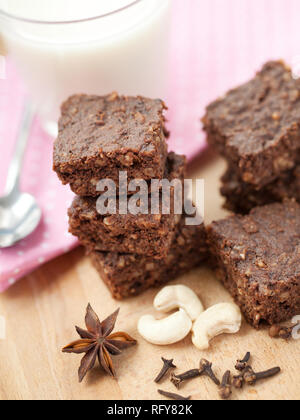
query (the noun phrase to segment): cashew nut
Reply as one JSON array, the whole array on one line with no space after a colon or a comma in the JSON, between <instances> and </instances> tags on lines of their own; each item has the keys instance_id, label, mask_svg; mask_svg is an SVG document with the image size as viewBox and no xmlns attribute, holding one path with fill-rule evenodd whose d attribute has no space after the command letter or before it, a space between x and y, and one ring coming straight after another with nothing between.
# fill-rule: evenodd
<instances>
[{"instance_id":1,"label":"cashew nut","mask_svg":"<svg viewBox=\"0 0 300 420\"><path fill-rule=\"evenodd\" d=\"M188 335L191 330L192 326L192 322L190 318L184 310L180 309L180 310L173 314L168 317L161 320L156 320L153 316L149 315L142 316L138 323L138 330L140 334L144 339L153 344L160 345L167 345L176 343L184 339Z\"/></svg>"},{"instance_id":2,"label":"cashew nut","mask_svg":"<svg viewBox=\"0 0 300 420\"><path fill-rule=\"evenodd\" d=\"M194 323L192 330L192 340L194 345L201 350L208 350L210 340L219 335L224 333L231 334L237 333L240 330L242 322L242 317L240 309L235 304L221 303L210 308L201 314Z\"/></svg>"},{"instance_id":3,"label":"cashew nut","mask_svg":"<svg viewBox=\"0 0 300 420\"><path fill-rule=\"evenodd\" d=\"M203 306L200 300L193 290L183 285L174 285L172 286L168 286L162 289L157 295L154 300L154 308L159 311L164 312L169 312L174 309L180 308L184 309L191 319L193 321L197 319L198 317L204 310Z\"/></svg>"}]
</instances>

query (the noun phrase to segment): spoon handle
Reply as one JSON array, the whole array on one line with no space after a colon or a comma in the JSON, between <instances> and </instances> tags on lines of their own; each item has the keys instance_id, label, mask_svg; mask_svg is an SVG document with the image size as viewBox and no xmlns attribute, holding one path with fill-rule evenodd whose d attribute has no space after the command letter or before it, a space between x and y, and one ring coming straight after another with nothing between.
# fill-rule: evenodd
<instances>
[{"instance_id":1,"label":"spoon handle","mask_svg":"<svg viewBox=\"0 0 300 420\"><path fill-rule=\"evenodd\" d=\"M22 165L24 155L29 137L30 131L35 113L34 108L29 101L26 100L22 116L22 120L20 126L14 154L12 161L9 167L6 185L5 190L5 194L9 195L19 188L19 181Z\"/></svg>"}]
</instances>

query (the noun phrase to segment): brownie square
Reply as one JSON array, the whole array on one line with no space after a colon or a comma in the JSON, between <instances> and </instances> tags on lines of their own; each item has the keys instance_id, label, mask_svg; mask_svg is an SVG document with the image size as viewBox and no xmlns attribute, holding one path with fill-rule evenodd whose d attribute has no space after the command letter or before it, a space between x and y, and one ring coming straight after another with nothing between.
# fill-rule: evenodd
<instances>
[{"instance_id":1,"label":"brownie square","mask_svg":"<svg viewBox=\"0 0 300 420\"><path fill-rule=\"evenodd\" d=\"M76 197L69 211L69 220L70 232L79 238L80 242L90 251L107 251L123 253L131 253L144 255L159 259L166 257L175 235L175 229L180 220L181 216L173 213L169 214L163 214L160 208L161 214L135 215L129 213L125 215L119 213L110 215L103 216L97 212L97 199L92 197ZM186 162L185 157L170 153L167 161L166 170L166 176L169 180L178 179L182 182L184 178L186 166ZM150 207L150 197L149 199L149 209ZM117 203L117 210L119 206Z\"/></svg>"},{"instance_id":2,"label":"brownie square","mask_svg":"<svg viewBox=\"0 0 300 420\"><path fill-rule=\"evenodd\" d=\"M222 184L221 193L226 199L225 208L236 213L246 214L255 207L270 204L276 202L280 202L287 198L294 198L300 203L300 164L293 169L284 173L281 177L272 182L261 189L256 189L253 185L243 182L239 177L233 168L229 168L222 178Z\"/></svg>"},{"instance_id":3,"label":"brownie square","mask_svg":"<svg viewBox=\"0 0 300 420\"><path fill-rule=\"evenodd\" d=\"M213 259L213 264L217 269L217 273L224 284L241 308L248 322L257 328L264 324L271 325L289 320L295 315L300 315L300 205L292 200L253 209L248 216L235 215L224 220L212 223L207 229L208 241Z\"/></svg>"},{"instance_id":4,"label":"brownie square","mask_svg":"<svg viewBox=\"0 0 300 420\"><path fill-rule=\"evenodd\" d=\"M176 229L176 235L166 258L160 261L141 255L98 252L93 252L91 255L92 262L114 298L120 300L131 296L135 296L152 287L157 287L173 280L181 275L198 266L207 259L207 255L206 232L203 224L199 226L185 226L185 216L182 216L181 222Z\"/></svg>"},{"instance_id":5,"label":"brownie square","mask_svg":"<svg viewBox=\"0 0 300 420\"><path fill-rule=\"evenodd\" d=\"M98 196L97 187L98 182L103 179L111 179L118 185L120 171L127 171L129 182L134 179L143 179L148 180L152 178L161 179L164 174L167 152L166 134L164 112L167 106L160 100L153 100L141 97L128 97L112 94L104 97L81 95L76 95L68 99L62 106L58 137L54 145L54 169L63 184L69 184L75 194L83 196Z\"/></svg>"},{"instance_id":6,"label":"brownie square","mask_svg":"<svg viewBox=\"0 0 300 420\"><path fill-rule=\"evenodd\" d=\"M262 187L272 182L284 172L292 169L295 165L300 148L300 81L293 78L291 70L282 62L268 62L254 79L238 88L228 92L226 96L208 106L206 115L203 120L204 128L208 135L208 142L214 147L233 165L238 168L238 174L242 181L258 187Z\"/></svg>"}]
</instances>

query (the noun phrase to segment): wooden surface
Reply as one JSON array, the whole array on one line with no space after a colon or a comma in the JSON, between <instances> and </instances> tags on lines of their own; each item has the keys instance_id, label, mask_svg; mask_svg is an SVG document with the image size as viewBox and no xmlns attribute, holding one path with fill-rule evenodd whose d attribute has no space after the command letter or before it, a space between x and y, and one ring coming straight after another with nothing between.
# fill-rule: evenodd
<instances>
[{"instance_id":1,"label":"wooden surface","mask_svg":"<svg viewBox=\"0 0 300 420\"><path fill-rule=\"evenodd\" d=\"M197 367L200 359L204 357L214 362L217 375L221 376L227 368L233 370L235 361L249 351L253 352L253 364L256 371L279 365L283 371L280 376L253 387L247 387L242 391L234 392L233 399L273 399L298 400L300 396L299 340L290 342L271 340L266 331L257 332L244 322L240 334L232 336L223 336L214 340L210 352L201 352L192 346L190 336L179 344L167 347L158 347L148 344L138 335L136 327L139 317L144 314L153 313L152 302L157 291L152 290L137 298L120 303L114 301L80 248L73 252L54 260L22 280L6 293L0 296L0 314L6 318L8 337L0 342L0 399L35 399L75 400L80 399L107 399L111 400L128 399L160 399L157 388L175 392L173 385L167 380L158 387L153 381L161 366L160 357L174 358L179 372ZM102 319L120 306L121 312L116 329L126 331L138 340L140 344L114 360L119 377L118 381L106 377L100 368L95 368L80 385L77 379L77 371L81 357L77 355L61 354L61 347L78 338L74 329L75 325L84 326L85 309L89 301ZM190 170L193 177L206 178L206 221L217 219L227 214L221 209L222 200L218 193L218 180L225 167L224 163L208 153L191 166ZM232 300L208 268L202 267L179 279L176 283L183 283L193 288L201 297L206 306ZM192 395L194 399L218 399L217 389L208 379L198 378L182 387L181 394Z\"/></svg>"}]
</instances>

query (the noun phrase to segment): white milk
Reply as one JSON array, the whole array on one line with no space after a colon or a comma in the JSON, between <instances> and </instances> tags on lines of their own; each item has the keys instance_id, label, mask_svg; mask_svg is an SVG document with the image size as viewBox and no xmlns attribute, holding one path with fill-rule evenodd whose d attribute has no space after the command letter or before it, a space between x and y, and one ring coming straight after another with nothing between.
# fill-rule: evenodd
<instances>
[{"instance_id":1,"label":"white milk","mask_svg":"<svg viewBox=\"0 0 300 420\"><path fill-rule=\"evenodd\" d=\"M134 95L138 94L151 97L165 97L168 33L168 20L171 0L140 0L136 2L132 0L0 0L0 10L31 20L52 21L57 23L31 23L0 16L0 29L9 50L17 64L45 123L57 122L60 104L69 96L75 93L104 94L116 91L122 94ZM102 17L81 22L64 24L62 22L93 18L98 16ZM102 15L116 11L105 17ZM122 12L117 10L126 7Z\"/></svg>"}]
</instances>

